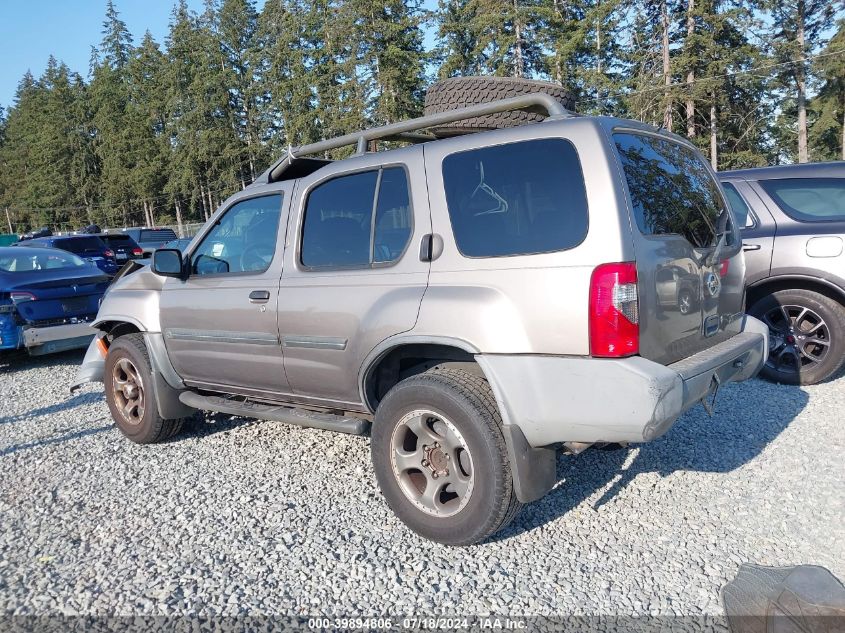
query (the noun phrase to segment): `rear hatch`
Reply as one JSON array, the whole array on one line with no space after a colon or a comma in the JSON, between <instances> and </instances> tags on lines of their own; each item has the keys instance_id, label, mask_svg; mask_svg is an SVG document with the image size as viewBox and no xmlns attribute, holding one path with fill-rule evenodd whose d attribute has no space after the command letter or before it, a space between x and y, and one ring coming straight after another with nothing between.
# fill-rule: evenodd
<instances>
[{"instance_id":1,"label":"rear hatch","mask_svg":"<svg viewBox=\"0 0 845 633\"><path fill-rule=\"evenodd\" d=\"M53 247L73 253L90 261L96 261L104 259L114 260L114 256L108 254L109 248L99 237L93 236L74 236L72 237L53 239Z\"/></svg>"},{"instance_id":2,"label":"rear hatch","mask_svg":"<svg viewBox=\"0 0 845 633\"><path fill-rule=\"evenodd\" d=\"M660 364L670 364L713 346L740 331L743 308L744 263L737 230L715 175L699 152L678 140L662 135L635 130L616 129L613 137L628 189L635 251L639 305L639 354Z\"/></svg>"},{"instance_id":3,"label":"rear hatch","mask_svg":"<svg viewBox=\"0 0 845 633\"><path fill-rule=\"evenodd\" d=\"M95 275L78 278L73 278L42 280L37 279L38 273L21 273L32 278L21 280L12 291L18 313L29 324L39 326L56 325L76 321L88 321L96 315L100 300L107 286L107 278L103 275Z\"/></svg>"},{"instance_id":4,"label":"rear hatch","mask_svg":"<svg viewBox=\"0 0 845 633\"><path fill-rule=\"evenodd\" d=\"M114 252L115 258L120 265L131 259L141 257L143 253L139 245L128 235L106 235L101 237L102 241Z\"/></svg>"}]
</instances>

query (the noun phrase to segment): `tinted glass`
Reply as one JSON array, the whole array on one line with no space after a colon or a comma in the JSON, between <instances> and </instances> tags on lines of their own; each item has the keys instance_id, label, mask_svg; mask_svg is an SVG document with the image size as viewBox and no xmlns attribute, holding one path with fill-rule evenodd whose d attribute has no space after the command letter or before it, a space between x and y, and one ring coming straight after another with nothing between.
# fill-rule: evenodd
<instances>
[{"instance_id":1,"label":"tinted glass","mask_svg":"<svg viewBox=\"0 0 845 633\"><path fill-rule=\"evenodd\" d=\"M257 273L267 270L275 254L282 196L277 194L240 201L230 208L205 237L193 254L192 263L192 272L198 275L252 272Z\"/></svg>"},{"instance_id":2,"label":"tinted glass","mask_svg":"<svg viewBox=\"0 0 845 633\"><path fill-rule=\"evenodd\" d=\"M56 239L52 242L54 247L78 254L85 254L100 253L108 247L97 237L71 237L73 238Z\"/></svg>"},{"instance_id":3,"label":"tinted glass","mask_svg":"<svg viewBox=\"0 0 845 633\"><path fill-rule=\"evenodd\" d=\"M390 168L383 170L379 188L375 220L373 262L387 262L394 261L401 256L411 235L412 219L407 177L403 168Z\"/></svg>"},{"instance_id":4,"label":"tinted glass","mask_svg":"<svg viewBox=\"0 0 845 633\"><path fill-rule=\"evenodd\" d=\"M153 241L166 242L177 238L176 233L171 229L145 229L140 231L140 235L139 239L142 241Z\"/></svg>"},{"instance_id":5,"label":"tinted glass","mask_svg":"<svg viewBox=\"0 0 845 633\"><path fill-rule=\"evenodd\" d=\"M543 139L508 144L456 153L445 158L442 169L450 218L457 245L462 254L469 257L487 257L542 253L573 248L585 238L588 226L588 213L584 181L576 150L570 142L560 139Z\"/></svg>"},{"instance_id":6,"label":"tinted glass","mask_svg":"<svg viewBox=\"0 0 845 633\"><path fill-rule=\"evenodd\" d=\"M619 133L614 135L628 185L635 218L641 232L647 235L677 234L683 236L695 247L707 247L714 244L717 227L723 218L726 225L729 217L717 184L701 156L685 146L666 139L644 135Z\"/></svg>"},{"instance_id":7,"label":"tinted glass","mask_svg":"<svg viewBox=\"0 0 845 633\"><path fill-rule=\"evenodd\" d=\"M733 185L729 183L722 183L726 196L731 207L735 218L739 227L748 227L753 226L753 217L751 216L749 208L745 201Z\"/></svg>"},{"instance_id":8,"label":"tinted glass","mask_svg":"<svg viewBox=\"0 0 845 633\"><path fill-rule=\"evenodd\" d=\"M302 237L301 260L304 265L311 267L338 267L370 265L370 237L374 198L378 171L369 171L336 178L315 187L309 195L306 205Z\"/></svg>"},{"instance_id":9,"label":"tinted glass","mask_svg":"<svg viewBox=\"0 0 845 633\"><path fill-rule=\"evenodd\" d=\"M70 253L51 249L46 249L41 253L34 254L25 250L20 253L3 253L0 257L0 271L9 272L29 272L41 270L55 270L84 268L90 265L80 258Z\"/></svg>"},{"instance_id":10,"label":"tinted glass","mask_svg":"<svg viewBox=\"0 0 845 633\"><path fill-rule=\"evenodd\" d=\"M783 210L788 215L796 220L805 221L845 220L845 179L839 178L804 178L796 179L763 180L758 182Z\"/></svg>"}]
</instances>

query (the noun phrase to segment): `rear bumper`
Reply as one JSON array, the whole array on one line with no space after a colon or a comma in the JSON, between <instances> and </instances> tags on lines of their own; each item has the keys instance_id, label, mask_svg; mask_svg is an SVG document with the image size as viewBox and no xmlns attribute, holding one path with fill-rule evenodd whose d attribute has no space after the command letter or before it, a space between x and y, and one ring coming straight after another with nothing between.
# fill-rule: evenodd
<instances>
[{"instance_id":1,"label":"rear bumper","mask_svg":"<svg viewBox=\"0 0 845 633\"><path fill-rule=\"evenodd\" d=\"M707 350L672 365L664 366L640 357L620 359L600 359L577 357L480 355L476 358L489 380L505 423L518 426L530 447L540 447L559 442L645 442L655 439L667 431L681 414L706 397L716 375L720 384L743 381L755 376L765 363L768 353L768 330L764 324L746 315L741 333Z\"/></svg>"},{"instance_id":2,"label":"rear bumper","mask_svg":"<svg viewBox=\"0 0 845 633\"><path fill-rule=\"evenodd\" d=\"M23 345L31 355L40 355L87 347L96 333L89 323L72 324L47 327L37 327L25 328L22 333Z\"/></svg>"}]
</instances>

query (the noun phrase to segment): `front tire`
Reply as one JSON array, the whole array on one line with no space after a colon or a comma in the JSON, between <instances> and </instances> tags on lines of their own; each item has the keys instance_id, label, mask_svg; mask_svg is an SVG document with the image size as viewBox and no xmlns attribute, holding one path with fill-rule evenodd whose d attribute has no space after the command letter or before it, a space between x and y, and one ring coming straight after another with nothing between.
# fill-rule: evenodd
<instances>
[{"instance_id":1,"label":"front tire","mask_svg":"<svg viewBox=\"0 0 845 633\"><path fill-rule=\"evenodd\" d=\"M120 431L133 442L140 444L149 444L165 441L180 431L183 424L183 419L167 420L159 415L155 392L152 383L152 368L142 334L128 334L116 339L109 348L104 367L104 384L107 403L112 417Z\"/></svg>"},{"instance_id":2,"label":"front tire","mask_svg":"<svg viewBox=\"0 0 845 633\"><path fill-rule=\"evenodd\" d=\"M760 374L771 381L797 385L810 385L826 380L839 370L845 359L845 308L837 302L816 292L800 289L788 289L775 292L758 300L748 312L764 322L770 330L770 348L769 357Z\"/></svg>"},{"instance_id":3,"label":"front tire","mask_svg":"<svg viewBox=\"0 0 845 633\"><path fill-rule=\"evenodd\" d=\"M513 488L513 480L501 427L502 423L490 386L484 378L460 369L436 368L406 379L392 388L378 406L372 431L371 453L378 484L391 509L412 530L425 538L448 545L468 545L485 539L511 522L521 507Z\"/></svg>"}]
</instances>

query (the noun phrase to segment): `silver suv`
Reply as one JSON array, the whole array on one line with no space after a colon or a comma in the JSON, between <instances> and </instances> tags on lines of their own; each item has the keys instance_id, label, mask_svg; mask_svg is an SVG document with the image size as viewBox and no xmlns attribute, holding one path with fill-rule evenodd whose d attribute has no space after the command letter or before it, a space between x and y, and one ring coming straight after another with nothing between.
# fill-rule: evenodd
<instances>
[{"instance_id":1,"label":"silver suv","mask_svg":"<svg viewBox=\"0 0 845 633\"><path fill-rule=\"evenodd\" d=\"M719 173L726 193L741 228L747 266L746 276L749 312L766 323L770 329L770 355L761 373L769 379L790 384L812 384L825 380L837 372L845 360L845 222L845 162L837 162L748 169Z\"/></svg>"},{"instance_id":2,"label":"silver suv","mask_svg":"<svg viewBox=\"0 0 845 633\"><path fill-rule=\"evenodd\" d=\"M150 266L131 262L108 291L94 325L100 333L87 354L78 381L103 380L109 408L119 429L135 443L157 442L172 436L195 410L209 410L358 434L369 432L375 475L389 506L410 528L427 538L452 545L481 541L510 522L523 504L540 498L556 484L556 450L578 452L595 443L647 442L661 436L685 410L700 402L710 405L721 383L751 379L766 361L768 328L743 312L744 262L738 230L715 175L698 152L683 139L631 120L574 116L547 94L533 92L438 113L293 149L249 187L226 201L185 251L157 250ZM541 112L543 122L449 137L450 123L466 131L485 118ZM351 144L358 149L350 158L333 162L315 156ZM372 152L374 142L401 139L411 145Z\"/></svg>"}]
</instances>

